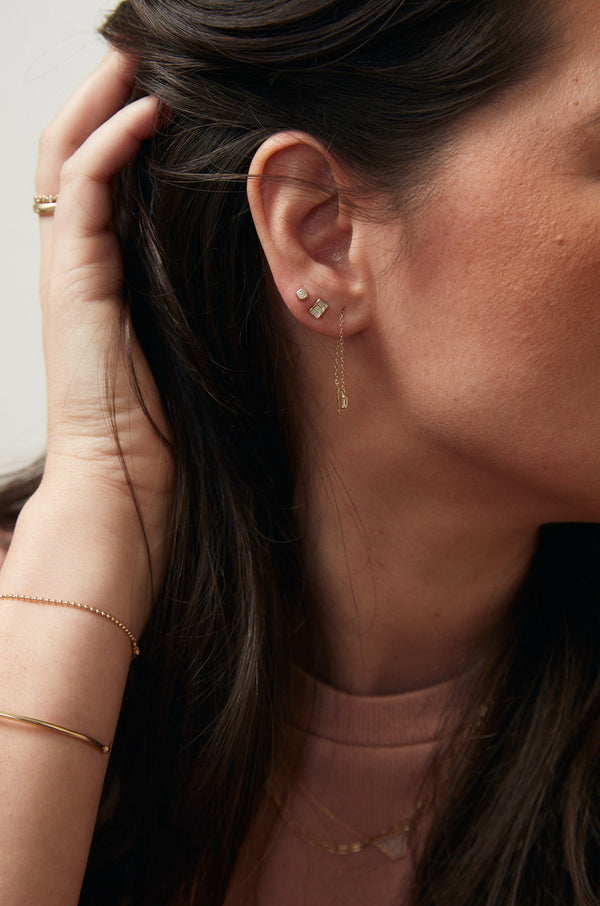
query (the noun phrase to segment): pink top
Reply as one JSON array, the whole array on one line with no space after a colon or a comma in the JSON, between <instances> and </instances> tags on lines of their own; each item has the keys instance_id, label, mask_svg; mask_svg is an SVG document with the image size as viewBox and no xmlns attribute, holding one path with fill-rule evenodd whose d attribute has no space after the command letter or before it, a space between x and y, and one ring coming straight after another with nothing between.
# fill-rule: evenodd
<instances>
[{"instance_id":1,"label":"pink top","mask_svg":"<svg viewBox=\"0 0 600 906\"><path fill-rule=\"evenodd\" d=\"M229 887L225 906L401 906L407 904L417 856L431 819L427 772L449 719L458 711L452 697L456 689L456 680L426 689L394 696L355 696L340 692L296 670L294 715L288 726L291 750L296 752L297 769L281 768L274 773L269 794L265 794ZM349 848L359 851L340 854Z\"/></svg>"}]
</instances>

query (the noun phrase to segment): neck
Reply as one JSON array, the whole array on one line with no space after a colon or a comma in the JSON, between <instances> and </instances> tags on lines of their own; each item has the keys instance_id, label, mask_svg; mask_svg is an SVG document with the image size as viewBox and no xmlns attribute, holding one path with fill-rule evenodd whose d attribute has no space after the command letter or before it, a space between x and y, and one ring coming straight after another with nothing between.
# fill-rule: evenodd
<instances>
[{"instance_id":1,"label":"neck","mask_svg":"<svg viewBox=\"0 0 600 906\"><path fill-rule=\"evenodd\" d=\"M407 471L399 481L397 468L387 474L380 461L372 461L347 458L361 466L342 469L340 463L309 481L306 502L305 560L312 600L316 607L315 621L296 652L304 667L335 687L357 694L391 694L436 684L466 671L481 654L505 618L530 563L537 535L536 527L518 519L508 501L474 478L472 467L461 477L460 470L438 462L427 474L420 459L418 480Z\"/></svg>"}]
</instances>

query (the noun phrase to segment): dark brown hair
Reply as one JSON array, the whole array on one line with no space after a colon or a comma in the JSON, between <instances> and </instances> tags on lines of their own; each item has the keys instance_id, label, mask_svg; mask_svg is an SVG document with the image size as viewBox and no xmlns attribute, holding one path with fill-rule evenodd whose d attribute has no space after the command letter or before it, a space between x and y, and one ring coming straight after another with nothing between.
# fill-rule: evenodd
<instances>
[{"instance_id":1,"label":"dark brown hair","mask_svg":"<svg viewBox=\"0 0 600 906\"><path fill-rule=\"evenodd\" d=\"M107 40L140 59L136 93L154 93L169 110L168 122L119 179L115 194L126 273L126 305L157 382L172 433L177 474L173 516L173 549L167 576L145 636L145 656L132 668L80 903L219 906L275 751L288 687L287 674L294 631L306 617L302 564L302 529L295 505L299 442L293 404L293 368L269 304L266 267L248 208L244 184L252 156L267 136L286 128L305 131L321 140L352 173L357 204L362 192L387 201L392 210L415 189L451 140L457 119L535 70L551 47L551 3L520 0L124 0L101 29ZM443 771L439 810L416 883L413 899L425 906L533 906L558 902L597 905L600 861L596 761L600 743L597 562L598 534L594 527L563 526L544 529L528 581L514 607L495 661L484 666L475 697L493 703L474 739L459 736Z\"/></svg>"}]
</instances>

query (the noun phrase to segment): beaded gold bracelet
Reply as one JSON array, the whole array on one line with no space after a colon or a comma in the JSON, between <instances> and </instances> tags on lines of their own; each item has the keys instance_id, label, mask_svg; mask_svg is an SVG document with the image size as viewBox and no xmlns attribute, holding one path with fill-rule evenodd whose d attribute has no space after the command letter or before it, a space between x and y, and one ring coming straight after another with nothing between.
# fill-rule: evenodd
<instances>
[{"instance_id":1,"label":"beaded gold bracelet","mask_svg":"<svg viewBox=\"0 0 600 906\"><path fill-rule=\"evenodd\" d=\"M38 719L10 713L6 712L0 712L0 718L6 720L44 728L88 743L92 745L104 755L109 755L111 751L111 745L102 743L94 738L83 733L65 728L59 725Z\"/></svg>"},{"instance_id":2,"label":"beaded gold bracelet","mask_svg":"<svg viewBox=\"0 0 600 906\"><path fill-rule=\"evenodd\" d=\"M132 660L140 654L140 649L137 641L135 637L125 624L109 613L94 607L90 605L73 601L36 596L8 593L0 593L0 600L19 600L19 601L74 608L89 612L100 617L104 618L116 626L127 635L132 647Z\"/></svg>"}]
</instances>

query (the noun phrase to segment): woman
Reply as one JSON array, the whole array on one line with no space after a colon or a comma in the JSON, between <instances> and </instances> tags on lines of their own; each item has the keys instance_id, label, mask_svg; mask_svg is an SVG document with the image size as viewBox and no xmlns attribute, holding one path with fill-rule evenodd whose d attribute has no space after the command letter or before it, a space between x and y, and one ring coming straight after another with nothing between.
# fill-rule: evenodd
<instances>
[{"instance_id":1,"label":"woman","mask_svg":"<svg viewBox=\"0 0 600 906\"><path fill-rule=\"evenodd\" d=\"M598 388L600 228L600 11L587 0L481 0L213 2L126 0L102 29L115 48L44 132L36 180L43 255L42 297L49 403L48 454L42 482L22 510L2 572L2 836L0 882L3 903L235 904L240 903L598 904L599 900L598 717L600 702L596 565L600 506ZM114 742L98 816L108 745ZM121 707L129 663L143 634ZM56 607L30 597L75 603Z\"/></svg>"}]
</instances>

